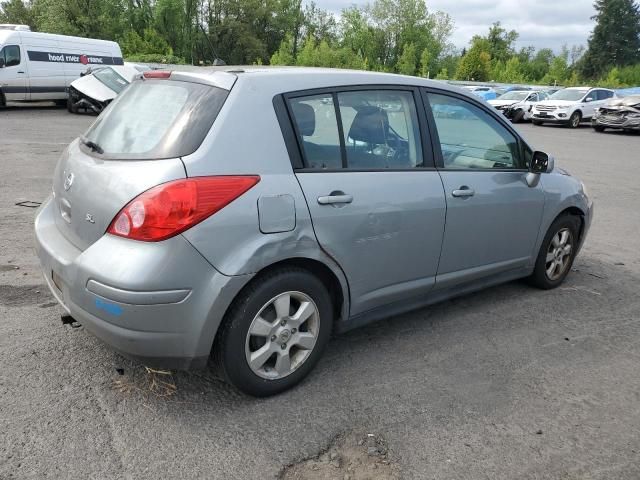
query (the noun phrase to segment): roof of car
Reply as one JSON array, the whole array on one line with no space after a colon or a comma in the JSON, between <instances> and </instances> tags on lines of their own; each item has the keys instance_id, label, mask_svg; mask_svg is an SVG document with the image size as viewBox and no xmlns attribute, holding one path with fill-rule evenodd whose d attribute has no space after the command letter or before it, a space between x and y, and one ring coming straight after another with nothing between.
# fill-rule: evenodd
<instances>
[{"instance_id":1,"label":"roof of car","mask_svg":"<svg viewBox=\"0 0 640 480\"><path fill-rule=\"evenodd\" d=\"M445 90L464 92L464 95L474 99L469 92L441 81L431 80L423 78L387 73L358 70L306 67L264 66L227 66L205 67L190 67L176 66L172 69L172 77L180 80L202 82L228 89L232 87L237 80L253 83L258 82L262 85L277 85L281 93L320 88L329 88L337 86L372 85L399 85L433 87Z\"/></svg>"}]
</instances>

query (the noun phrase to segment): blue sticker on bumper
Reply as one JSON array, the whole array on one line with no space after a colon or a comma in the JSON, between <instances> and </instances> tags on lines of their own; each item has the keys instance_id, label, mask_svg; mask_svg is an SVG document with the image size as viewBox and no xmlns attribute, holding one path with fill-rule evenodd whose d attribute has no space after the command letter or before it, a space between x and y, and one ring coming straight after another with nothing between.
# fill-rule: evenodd
<instances>
[{"instance_id":1,"label":"blue sticker on bumper","mask_svg":"<svg viewBox=\"0 0 640 480\"><path fill-rule=\"evenodd\" d=\"M122 307L116 304L102 300L103 299L95 298L95 306L99 309L104 311L114 316L118 316L122 315L123 311Z\"/></svg>"}]
</instances>

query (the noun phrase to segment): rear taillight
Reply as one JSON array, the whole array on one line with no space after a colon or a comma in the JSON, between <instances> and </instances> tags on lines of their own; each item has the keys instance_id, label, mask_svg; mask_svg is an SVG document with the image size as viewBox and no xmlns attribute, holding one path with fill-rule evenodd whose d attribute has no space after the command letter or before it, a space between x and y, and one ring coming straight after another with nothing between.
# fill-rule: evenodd
<instances>
[{"instance_id":1,"label":"rear taillight","mask_svg":"<svg viewBox=\"0 0 640 480\"><path fill-rule=\"evenodd\" d=\"M249 190L260 181L260 176L214 176L210 177L197 177L173 181L153 187L132 200L118 213L107 230L107 233L135 240L154 242L170 238L194 226L220 210Z\"/></svg>"}]
</instances>

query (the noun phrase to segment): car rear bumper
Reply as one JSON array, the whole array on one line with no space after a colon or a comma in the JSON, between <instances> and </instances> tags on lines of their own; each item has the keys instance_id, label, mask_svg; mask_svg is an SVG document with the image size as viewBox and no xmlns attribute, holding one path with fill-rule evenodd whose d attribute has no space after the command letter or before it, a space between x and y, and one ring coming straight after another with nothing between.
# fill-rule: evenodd
<instances>
[{"instance_id":1,"label":"car rear bumper","mask_svg":"<svg viewBox=\"0 0 640 480\"><path fill-rule=\"evenodd\" d=\"M56 207L54 202L47 201L38 214L35 224L36 247L45 279L51 291L67 312L90 332L120 353L139 360L150 366L183 369L198 367L206 364L216 332L230 303L252 275L225 276L213 268L184 237L178 236L162 242L137 242L106 234L83 252L65 238L55 224Z\"/></svg>"}]
</instances>

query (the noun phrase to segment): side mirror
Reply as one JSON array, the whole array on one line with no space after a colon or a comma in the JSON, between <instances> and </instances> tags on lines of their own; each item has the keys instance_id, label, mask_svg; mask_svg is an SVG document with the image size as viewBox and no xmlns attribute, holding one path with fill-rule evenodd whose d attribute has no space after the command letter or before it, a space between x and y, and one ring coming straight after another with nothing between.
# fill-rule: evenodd
<instances>
[{"instance_id":1,"label":"side mirror","mask_svg":"<svg viewBox=\"0 0 640 480\"><path fill-rule=\"evenodd\" d=\"M5 66L5 60L4 58L0 58L0 68L4 68Z\"/></svg>"},{"instance_id":2,"label":"side mirror","mask_svg":"<svg viewBox=\"0 0 640 480\"><path fill-rule=\"evenodd\" d=\"M533 154L530 167L530 172L536 174L547 173L552 171L554 165L554 161L552 157L545 153L540 151L535 151Z\"/></svg>"},{"instance_id":3,"label":"side mirror","mask_svg":"<svg viewBox=\"0 0 640 480\"><path fill-rule=\"evenodd\" d=\"M586 103L592 102L595 99L592 97L588 97L583 101Z\"/></svg>"}]
</instances>

